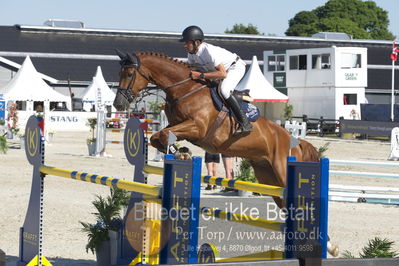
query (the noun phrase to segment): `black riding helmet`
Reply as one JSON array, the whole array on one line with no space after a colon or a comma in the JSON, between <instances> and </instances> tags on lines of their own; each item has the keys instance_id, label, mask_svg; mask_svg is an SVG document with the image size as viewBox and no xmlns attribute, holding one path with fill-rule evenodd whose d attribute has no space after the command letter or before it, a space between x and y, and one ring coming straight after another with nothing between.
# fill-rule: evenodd
<instances>
[{"instance_id":1,"label":"black riding helmet","mask_svg":"<svg viewBox=\"0 0 399 266\"><path fill-rule=\"evenodd\" d=\"M189 26L184 30L182 34L182 38L179 40L182 42L190 41L194 41L198 40L203 41L204 37L203 31L202 31L200 27L196 26Z\"/></svg>"}]
</instances>

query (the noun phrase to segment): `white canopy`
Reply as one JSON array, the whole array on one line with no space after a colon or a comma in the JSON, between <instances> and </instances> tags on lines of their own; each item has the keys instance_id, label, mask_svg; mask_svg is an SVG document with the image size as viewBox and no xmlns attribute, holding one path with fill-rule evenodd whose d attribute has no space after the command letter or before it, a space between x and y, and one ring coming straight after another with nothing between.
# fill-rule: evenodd
<instances>
[{"instance_id":1,"label":"white canopy","mask_svg":"<svg viewBox=\"0 0 399 266\"><path fill-rule=\"evenodd\" d=\"M250 97L254 99L254 102L288 102L288 96L282 93L277 90L267 81L260 68L256 56L253 56L252 63L247 73L246 74L237 86L235 90L249 90Z\"/></svg>"},{"instance_id":2,"label":"white canopy","mask_svg":"<svg viewBox=\"0 0 399 266\"><path fill-rule=\"evenodd\" d=\"M43 101L66 102L69 107L71 101L70 97L69 97L57 92L46 83L41 77L33 65L31 60L29 56L27 56L17 73L2 90L4 99L8 101L8 100L19 101Z\"/></svg>"},{"instance_id":3,"label":"white canopy","mask_svg":"<svg viewBox=\"0 0 399 266\"><path fill-rule=\"evenodd\" d=\"M100 66L98 66L97 69L96 73L91 83L83 92L76 96L77 98L81 98L84 103L95 103L97 99L97 90L100 89L101 91L101 103L107 105L112 105L113 102L115 98L115 94L109 87L105 81L104 77L103 76L102 71Z\"/></svg>"}]
</instances>

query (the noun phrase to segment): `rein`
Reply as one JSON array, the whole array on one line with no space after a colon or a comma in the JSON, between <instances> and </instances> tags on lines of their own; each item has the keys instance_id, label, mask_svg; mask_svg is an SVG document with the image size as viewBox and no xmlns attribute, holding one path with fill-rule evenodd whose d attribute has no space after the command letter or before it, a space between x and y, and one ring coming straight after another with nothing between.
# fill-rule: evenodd
<instances>
[{"instance_id":1,"label":"rein","mask_svg":"<svg viewBox=\"0 0 399 266\"><path fill-rule=\"evenodd\" d=\"M177 82L163 88L156 84L155 80L149 76L146 75L140 68L141 64L140 59L136 54L127 54L124 56L119 52L117 51L121 58L121 62L122 68L127 67L131 67L136 70L130 80L127 88L119 88L120 93L130 102L138 96L133 94L130 88L135 80L135 72L139 73L143 78L147 80L147 82L155 84L159 88L165 91L165 92L169 89L181 85L193 79L190 77L186 79ZM172 105L177 103L179 101L186 98L199 91L206 87L206 85L202 85L202 86L191 91L178 98L174 99L171 103ZM146 91L147 89L143 90Z\"/></svg>"},{"instance_id":2,"label":"rein","mask_svg":"<svg viewBox=\"0 0 399 266\"><path fill-rule=\"evenodd\" d=\"M186 98L199 91L206 87L208 85L203 85L200 87L196 88L196 89L189 92L178 98L174 99L171 103L171 105L173 105L175 104L179 101Z\"/></svg>"},{"instance_id":3,"label":"rein","mask_svg":"<svg viewBox=\"0 0 399 266\"><path fill-rule=\"evenodd\" d=\"M162 88L157 84L154 85L157 85L160 89L165 90L166 90L182 84L191 80L191 78L188 78L181 81L175 83L166 87ZM147 77L140 69L140 66L136 67L135 66L136 71L145 79L150 83L155 83L155 79L154 81L151 77ZM129 83L128 88L130 87L132 82L134 82L134 78L132 78Z\"/></svg>"},{"instance_id":4,"label":"rein","mask_svg":"<svg viewBox=\"0 0 399 266\"><path fill-rule=\"evenodd\" d=\"M179 101L190 96L191 95L201 90L206 87L206 85L202 85L201 87L194 89L196 90L191 91L184 95L176 99L175 99L170 103L173 105L177 103ZM169 89L180 85L192 80L191 77L186 79L185 79L172 84L163 88L160 87L156 84L159 88L165 91ZM140 69L140 67L137 67L136 69L139 74L143 77L149 82L150 82L150 84L152 79L146 76Z\"/></svg>"},{"instance_id":5,"label":"rein","mask_svg":"<svg viewBox=\"0 0 399 266\"><path fill-rule=\"evenodd\" d=\"M191 80L191 78L187 78L187 79L180 81L164 88L163 89L163 90L167 90L168 89L182 84L190 80Z\"/></svg>"}]
</instances>

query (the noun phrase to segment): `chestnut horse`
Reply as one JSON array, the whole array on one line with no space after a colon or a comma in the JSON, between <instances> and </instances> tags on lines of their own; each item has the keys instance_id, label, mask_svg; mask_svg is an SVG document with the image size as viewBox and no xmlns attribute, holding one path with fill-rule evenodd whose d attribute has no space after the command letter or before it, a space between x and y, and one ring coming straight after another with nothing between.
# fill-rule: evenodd
<instances>
[{"instance_id":1,"label":"chestnut horse","mask_svg":"<svg viewBox=\"0 0 399 266\"><path fill-rule=\"evenodd\" d=\"M164 153L167 148L169 130L180 140L186 140L212 153L221 153L249 159L259 183L282 187L286 187L286 165L290 150L290 135L285 129L264 117L260 117L257 121L252 123L254 129L248 136L233 136L236 125L234 119L226 117L222 119L218 118L219 113L216 109L210 94L210 87L201 80L191 80L190 75L191 69L189 65L161 54L136 52L131 54L123 54L118 50L117 52L121 60L121 67L119 88L114 103L115 108L119 110L126 110L139 94L151 83L156 85L165 92L166 96L165 112L168 119L169 125L151 137L151 145ZM319 153L311 144L304 140L300 140L300 144L291 149L291 154L296 157L298 161L319 161ZM280 207L284 204L280 199L275 197L275 201ZM222 120L221 124L215 124L217 120Z\"/></svg>"}]
</instances>

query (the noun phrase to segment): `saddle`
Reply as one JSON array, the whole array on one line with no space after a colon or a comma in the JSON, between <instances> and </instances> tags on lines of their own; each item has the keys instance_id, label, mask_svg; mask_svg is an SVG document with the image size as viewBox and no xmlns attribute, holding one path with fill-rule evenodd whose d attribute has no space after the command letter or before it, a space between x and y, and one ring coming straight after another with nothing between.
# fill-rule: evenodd
<instances>
[{"instance_id":1,"label":"saddle","mask_svg":"<svg viewBox=\"0 0 399 266\"><path fill-rule=\"evenodd\" d=\"M237 99L241 99L240 104L242 109L250 122L254 122L260 117L260 113L258 108L244 100L243 101L244 96L249 96L248 91L233 91L233 94L239 98ZM212 86L210 90L214 105L216 109L220 112L220 111L227 112L229 116L233 115L232 111L228 109L226 104L225 103L223 98L220 94L218 89L216 86Z\"/></svg>"},{"instance_id":2,"label":"saddle","mask_svg":"<svg viewBox=\"0 0 399 266\"><path fill-rule=\"evenodd\" d=\"M217 86L210 86L210 93L215 107L219 112L218 116L213 122L210 127L202 141L209 143L214 134L221 124L227 115L232 116L233 112L226 107L228 105L224 101L223 97L218 93L219 91ZM242 100L240 100L240 104L242 109L245 113L247 117L250 122L255 122L260 116L258 108L251 104ZM242 92L235 91L232 93L238 93L242 96ZM238 98L241 99L242 97Z\"/></svg>"}]
</instances>

